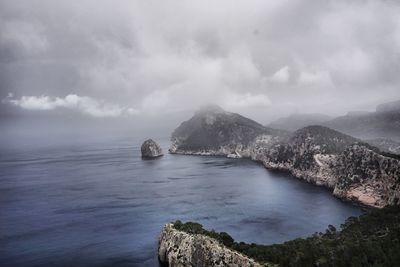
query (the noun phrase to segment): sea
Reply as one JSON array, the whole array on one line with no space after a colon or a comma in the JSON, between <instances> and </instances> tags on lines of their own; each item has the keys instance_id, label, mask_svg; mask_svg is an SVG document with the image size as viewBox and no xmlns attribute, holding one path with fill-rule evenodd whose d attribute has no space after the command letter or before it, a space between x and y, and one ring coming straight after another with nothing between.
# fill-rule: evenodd
<instances>
[{"instance_id":1,"label":"sea","mask_svg":"<svg viewBox=\"0 0 400 267\"><path fill-rule=\"evenodd\" d=\"M261 164L245 159L229 159L224 157L172 155L167 153L170 143L167 137L158 139L165 153L163 157L152 160L141 159L140 146L144 139L122 138L111 140L73 140L18 143L9 142L1 144L0 163L0 267L57 266L159 266L157 254L158 238L163 225L175 220L200 222L206 229L227 232L237 241L262 244L274 244L324 231L330 223L338 228L350 216L356 216L362 213L361 208L335 198L329 190L299 180L286 173L266 170Z\"/></svg>"}]
</instances>

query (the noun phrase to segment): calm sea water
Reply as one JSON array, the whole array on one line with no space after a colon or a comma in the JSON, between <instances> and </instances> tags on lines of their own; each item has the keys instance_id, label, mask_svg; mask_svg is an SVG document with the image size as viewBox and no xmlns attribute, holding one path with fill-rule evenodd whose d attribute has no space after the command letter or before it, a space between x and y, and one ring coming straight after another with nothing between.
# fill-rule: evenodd
<instances>
[{"instance_id":1,"label":"calm sea water","mask_svg":"<svg viewBox=\"0 0 400 267\"><path fill-rule=\"evenodd\" d=\"M156 160L142 160L140 156L140 140L130 141L86 143L57 145L41 144L17 147L9 146L0 153L0 267L35 266L158 266L157 255L157 239L163 224L178 219L185 221L190 220L200 222L207 228L230 233L236 240L264 244L278 243L326 229L328 224L340 225L347 217L360 214L360 208L334 198L329 191L303 182L281 173L268 171L258 164L250 161L213 157L167 155ZM168 147L168 142L161 142L165 151Z\"/></svg>"}]
</instances>

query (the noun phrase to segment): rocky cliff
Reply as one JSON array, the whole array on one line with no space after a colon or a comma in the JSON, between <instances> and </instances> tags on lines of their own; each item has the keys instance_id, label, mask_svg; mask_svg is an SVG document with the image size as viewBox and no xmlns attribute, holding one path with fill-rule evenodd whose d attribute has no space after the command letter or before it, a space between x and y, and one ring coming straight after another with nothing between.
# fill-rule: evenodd
<instances>
[{"instance_id":1,"label":"rocky cliff","mask_svg":"<svg viewBox=\"0 0 400 267\"><path fill-rule=\"evenodd\" d=\"M343 199L354 201L370 206L382 207L388 204L399 204L400 186L400 156L382 152L376 148L349 136L322 126L309 126L295 132L288 142L278 142L264 149L257 157L267 168L285 170L290 172L294 176L316 184L332 188L335 195Z\"/></svg>"},{"instance_id":2,"label":"rocky cliff","mask_svg":"<svg viewBox=\"0 0 400 267\"><path fill-rule=\"evenodd\" d=\"M325 127L319 126L308 126L293 133L288 141L279 141L257 152L256 160L261 161L268 169L276 169L288 171L294 176L316 184L325 186L330 188L334 188L338 178L334 175L333 168L337 155L344 151L347 146L357 141L357 139L351 137Z\"/></svg>"},{"instance_id":3,"label":"rocky cliff","mask_svg":"<svg viewBox=\"0 0 400 267\"><path fill-rule=\"evenodd\" d=\"M400 204L400 165L399 156L387 154L383 155L373 147L360 143L362 144L354 144L346 148L337 158L333 170L334 174L337 178L337 182L334 189L334 194L339 197L350 200L355 200L370 206L382 207L388 204Z\"/></svg>"},{"instance_id":4,"label":"rocky cliff","mask_svg":"<svg viewBox=\"0 0 400 267\"><path fill-rule=\"evenodd\" d=\"M399 204L399 187L400 179L399 170L400 162L398 156L383 152L353 137L322 126L311 126L305 127L291 134L264 127L257 123L236 114L217 109L198 112L194 117L177 128L172 136L173 144L169 152L173 153L208 155L224 155L230 157L245 157L262 162L266 168L288 171L294 176L312 183L332 189L335 195L343 199L355 201L369 206L382 207L388 204Z\"/></svg>"},{"instance_id":5,"label":"rocky cliff","mask_svg":"<svg viewBox=\"0 0 400 267\"><path fill-rule=\"evenodd\" d=\"M213 238L199 234L191 234L181 231L176 230L173 226L173 224L168 224L164 226L159 239L159 246L158 253L160 262L167 265L170 267L177 267L196 266L200 267L205 266L218 266L257 267L262 265L243 255L226 247Z\"/></svg>"}]
</instances>

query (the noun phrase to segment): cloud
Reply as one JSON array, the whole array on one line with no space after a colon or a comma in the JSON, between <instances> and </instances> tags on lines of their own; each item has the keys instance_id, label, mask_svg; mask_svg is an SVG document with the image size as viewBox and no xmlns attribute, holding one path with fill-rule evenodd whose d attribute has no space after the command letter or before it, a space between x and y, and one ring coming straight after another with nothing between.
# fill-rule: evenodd
<instances>
[{"instance_id":1,"label":"cloud","mask_svg":"<svg viewBox=\"0 0 400 267\"><path fill-rule=\"evenodd\" d=\"M327 71L302 71L300 74L298 81L301 84L307 85L318 86L324 88L328 87L332 88L333 87L333 83L331 79L330 73Z\"/></svg>"},{"instance_id":2,"label":"cloud","mask_svg":"<svg viewBox=\"0 0 400 267\"><path fill-rule=\"evenodd\" d=\"M94 99L104 99L118 107L134 107L143 112L152 112L162 115L180 110L191 110L210 102L224 105L231 100L234 106L244 109L257 105L263 108L252 113L252 117L280 116L298 110L306 112L325 112L333 115L357 107L372 107L381 102L399 97L398 93L400 61L400 5L394 1L335 1L239 0L233 5L227 0L183 1L175 0L161 1L151 0L143 1L121 0L117 2L109 0L62 1L41 0L37 1L3 0L0 5L0 98L6 97L6 92L11 91L20 96L65 96L73 89L78 96L90 96ZM42 99L41 108L54 105L54 98Z\"/></svg>"},{"instance_id":3,"label":"cloud","mask_svg":"<svg viewBox=\"0 0 400 267\"><path fill-rule=\"evenodd\" d=\"M70 94L63 98L58 97L52 98L48 96L23 96L19 99L13 99L13 94L9 93L7 98L4 99L3 102L12 104L19 107L23 109L35 111L36 110L53 110L57 108L65 108L78 111L85 114L95 117L116 117L124 115L132 115L138 113L138 111L132 108L121 107L117 105L108 103L103 101L98 101L90 97L84 96L79 96L74 94Z\"/></svg>"},{"instance_id":4,"label":"cloud","mask_svg":"<svg viewBox=\"0 0 400 267\"><path fill-rule=\"evenodd\" d=\"M270 80L274 82L281 83L287 83L289 79L289 67L287 66L285 66L283 67L273 74Z\"/></svg>"},{"instance_id":5,"label":"cloud","mask_svg":"<svg viewBox=\"0 0 400 267\"><path fill-rule=\"evenodd\" d=\"M253 95L249 93L244 93L246 94L232 94L228 95L222 105L230 109L243 108L249 108L266 107L270 105L271 103L270 99L265 95L260 94L254 95Z\"/></svg>"},{"instance_id":6,"label":"cloud","mask_svg":"<svg viewBox=\"0 0 400 267\"><path fill-rule=\"evenodd\" d=\"M43 31L44 31L43 27L32 22L30 23L23 21L18 20L2 21L0 18L0 23L4 23L0 28L0 45L3 46L13 47L19 49L20 49L20 53L28 54L35 54L46 51L48 48L48 41Z\"/></svg>"}]
</instances>

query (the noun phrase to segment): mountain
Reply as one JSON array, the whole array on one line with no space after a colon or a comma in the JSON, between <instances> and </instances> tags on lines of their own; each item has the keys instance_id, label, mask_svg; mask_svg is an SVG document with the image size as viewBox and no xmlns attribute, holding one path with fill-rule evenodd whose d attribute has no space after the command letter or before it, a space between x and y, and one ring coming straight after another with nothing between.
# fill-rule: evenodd
<instances>
[{"instance_id":1,"label":"mountain","mask_svg":"<svg viewBox=\"0 0 400 267\"><path fill-rule=\"evenodd\" d=\"M375 112L351 113L322 123L322 125L326 126L356 137L366 139L373 139L378 138L391 139L400 142L400 101L396 101L378 105Z\"/></svg>"},{"instance_id":2,"label":"mountain","mask_svg":"<svg viewBox=\"0 0 400 267\"><path fill-rule=\"evenodd\" d=\"M400 112L400 100L396 100L398 101L394 101L381 104L376 107L376 112L380 113L391 112Z\"/></svg>"},{"instance_id":3,"label":"mountain","mask_svg":"<svg viewBox=\"0 0 400 267\"><path fill-rule=\"evenodd\" d=\"M268 127L290 131L294 131L310 125L322 125L362 139L374 139L387 140L384 142L378 142L370 143L378 146L383 150L387 150L387 143L393 142L400 142L400 100L381 104L377 106L375 112L361 111L349 111L346 115L334 118L323 114L293 114L287 117L278 119L268 124Z\"/></svg>"},{"instance_id":4,"label":"mountain","mask_svg":"<svg viewBox=\"0 0 400 267\"><path fill-rule=\"evenodd\" d=\"M182 123L172 134L172 146L170 150L171 153L193 154L224 155L232 155L237 157L248 156L248 150L250 146L254 141L256 137L263 136L267 138L272 138L278 136L284 136L285 132L266 127L250 119L244 117L238 114L225 111L217 106L206 106L196 112L192 118Z\"/></svg>"},{"instance_id":5,"label":"mountain","mask_svg":"<svg viewBox=\"0 0 400 267\"><path fill-rule=\"evenodd\" d=\"M172 134L172 140L171 153L204 155L224 155L230 157L246 157L262 163L266 168L287 171L295 177L312 183L330 188L334 194L342 199L350 200L374 207L383 207L389 204L400 204L400 156L381 151L377 148L356 138L324 126L313 125L302 128L292 133L265 127L256 122L234 113L227 112L217 107L209 107L199 111L189 120L181 124Z\"/></svg>"},{"instance_id":6,"label":"mountain","mask_svg":"<svg viewBox=\"0 0 400 267\"><path fill-rule=\"evenodd\" d=\"M333 193L340 198L361 203L370 206L383 207L389 204L398 204L400 197L400 156L382 152L379 149L350 136L322 126L308 126L293 133L288 142L277 142L258 152L256 159L260 161L268 168L288 171L295 177L333 189Z\"/></svg>"},{"instance_id":7,"label":"mountain","mask_svg":"<svg viewBox=\"0 0 400 267\"><path fill-rule=\"evenodd\" d=\"M312 125L318 125L332 119L333 118L327 115L315 113L316 114L293 114L287 117L281 118L272 122L268 125L268 127L290 131L294 131L307 126Z\"/></svg>"}]
</instances>

